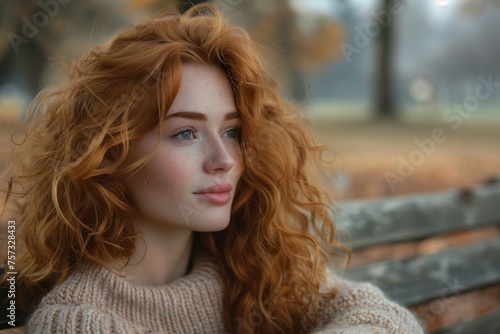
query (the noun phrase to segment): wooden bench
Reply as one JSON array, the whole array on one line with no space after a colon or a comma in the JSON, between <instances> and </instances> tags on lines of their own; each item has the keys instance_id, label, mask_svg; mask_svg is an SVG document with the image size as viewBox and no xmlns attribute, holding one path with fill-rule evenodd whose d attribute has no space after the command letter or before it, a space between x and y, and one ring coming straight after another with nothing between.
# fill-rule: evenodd
<instances>
[{"instance_id":1,"label":"wooden bench","mask_svg":"<svg viewBox=\"0 0 500 334\"><path fill-rule=\"evenodd\" d=\"M335 215L337 226L341 229L338 233L341 240L350 243L353 253L350 266L345 275L347 279L372 282L383 290L388 297L410 308L419 318L429 333L450 334L467 333L500 334L500 182L493 180L488 183L469 190L455 190L429 194L423 194L372 201L359 201L342 203L337 206Z\"/></svg>"}]
</instances>

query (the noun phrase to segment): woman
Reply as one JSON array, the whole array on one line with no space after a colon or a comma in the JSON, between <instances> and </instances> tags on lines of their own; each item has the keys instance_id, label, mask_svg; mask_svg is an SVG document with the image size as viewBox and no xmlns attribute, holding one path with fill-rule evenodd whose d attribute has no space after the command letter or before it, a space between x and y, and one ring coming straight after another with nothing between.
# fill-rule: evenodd
<instances>
[{"instance_id":1,"label":"woman","mask_svg":"<svg viewBox=\"0 0 500 334\"><path fill-rule=\"evenodd\" d=\"M25 246L17 265L18 305L28 313L27 333L302 333L418 333L423 331L410 312L386 299L374 286L336 279L325 271L334 246L334 228L322 190L313 184L309 168L321 162L321 151L303 128L304 119L279 97L276 86L264 70L245 31L226 24L215 8L203 5L182 15L168 14L118 33L109 44L94 49L72 66L70 76L62 86L39 96L32 108L35 119L14 165L10 195L24 198L19 235Z\"/></svg>"}]
</instances>

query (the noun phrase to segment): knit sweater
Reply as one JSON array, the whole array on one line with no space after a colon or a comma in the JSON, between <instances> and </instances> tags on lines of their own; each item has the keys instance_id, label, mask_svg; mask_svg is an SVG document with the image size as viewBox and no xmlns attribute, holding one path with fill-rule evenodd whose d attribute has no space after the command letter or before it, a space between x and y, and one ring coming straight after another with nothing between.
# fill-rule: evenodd
<instances>
[{"instance_id":1,"label":"knit sweater","mask_svg":"<svg viewBox=\"0 0 500 334\"><path fill-rule=\"evenodd\" d=\"M223 320L223 288L216 262L208 253L198 252L193 262L193 266L188 275L163 286L141 286L131 283L124 278L106 269L90 265L81 270L74 272L63 282L48 293L28 319L26 333L121 333L227 333ZM311 333L352 334L358 333L401 334L415 334L424 333L416 319L408 310L386 299L379 289L368 283L357 283L338 279L329 281L335 283L339 289L335 298L320 301L319 326Z\"/></svg>"}]
</instances>

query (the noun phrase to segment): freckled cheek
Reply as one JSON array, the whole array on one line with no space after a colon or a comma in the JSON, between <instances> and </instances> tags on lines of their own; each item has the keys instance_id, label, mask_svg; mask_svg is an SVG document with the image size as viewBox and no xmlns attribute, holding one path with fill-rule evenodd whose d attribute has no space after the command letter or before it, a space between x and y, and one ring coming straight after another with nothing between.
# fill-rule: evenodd
<instances>
[{"instance_id":1,"label":"freckled cheek","mask_svg":"<svg viewBox=\"0 0 500 334\"><path fill-rule=\"evenodd\" d=\"M171 187L172 187L171 176L169 176L169 167L165 166L164 162L160 159L156 159L153 157L144 168L142 172L141 179L141 183L143 184L144 190L149 190L151 195L158 195L158 193L163 193L168 192Z\"/></svg>"},{"instance_id":2,"label":"freckled cheek","mask_svg":"<svg viewBox=\"0 0 500 334\"><path fill-rule=\"evenodd\" d=\"M152 186L159 188L165 192L177 192L182 190L178 188L186 188L189 180L194 176L193 172L190 168L193 159L182 155L171 154L166 158L158 158L151 162L154 164L148 173Z\"/></svg>"}]
</instances>

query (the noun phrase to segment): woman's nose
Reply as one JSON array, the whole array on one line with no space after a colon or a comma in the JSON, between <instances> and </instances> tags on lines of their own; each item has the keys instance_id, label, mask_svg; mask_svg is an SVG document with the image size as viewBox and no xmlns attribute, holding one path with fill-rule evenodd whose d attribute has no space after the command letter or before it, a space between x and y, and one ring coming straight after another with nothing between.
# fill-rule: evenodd
<instances>
[{"instance_id":1,"label":"woman's nose","mask_svg":"<svg viewBox=\"0 0 500 334\"><path fill-rule=\"evenodd\" d=\"M225 142L225 139L218 137L210 140L205 144L207 145L206 152L207 152L204 164L204 168L206 173L228 172L233 166L235 162L233 155L234 153L234 149L231 142Z\"/></svg>"}]
</instances>

